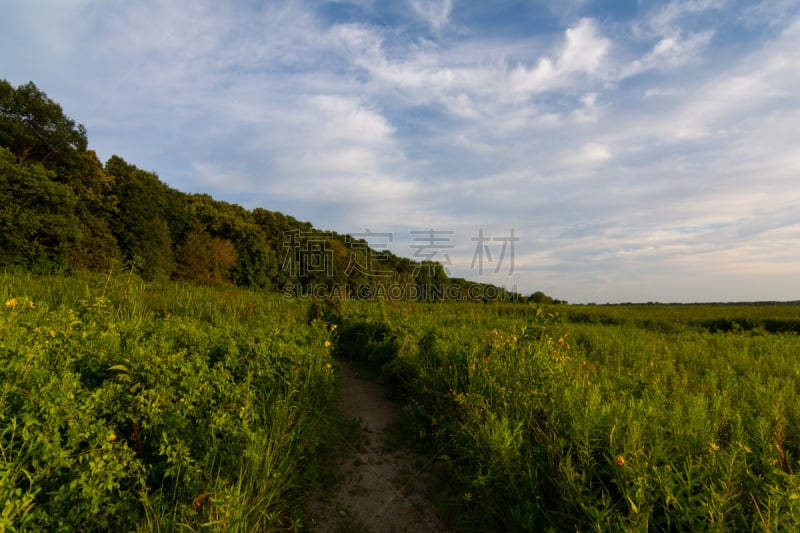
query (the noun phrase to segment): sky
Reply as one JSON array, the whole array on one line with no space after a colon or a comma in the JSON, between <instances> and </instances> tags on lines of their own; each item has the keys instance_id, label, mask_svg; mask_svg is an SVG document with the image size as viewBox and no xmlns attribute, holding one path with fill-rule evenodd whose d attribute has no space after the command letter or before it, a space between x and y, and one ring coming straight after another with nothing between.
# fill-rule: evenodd
<instances>
[{"instance_id":1,"label":"sky","mask_svg":"<svg viewBox=\"0 0 800 533\"><path fill-rule=\"evenodd\" d=\"M104 162L114 153L184 192L210 194L219 200L286 213L322 229L365 236L378 247L402 256L440 260L451 275L501 285L527 295L538 290L573 303L800 300L800 4L796 0L552 1L525 0L307 0L270 1L138 0L0 0L0 77L16 85L32 81L88 131L89 145Z\"/></svg>"}]
</instances>

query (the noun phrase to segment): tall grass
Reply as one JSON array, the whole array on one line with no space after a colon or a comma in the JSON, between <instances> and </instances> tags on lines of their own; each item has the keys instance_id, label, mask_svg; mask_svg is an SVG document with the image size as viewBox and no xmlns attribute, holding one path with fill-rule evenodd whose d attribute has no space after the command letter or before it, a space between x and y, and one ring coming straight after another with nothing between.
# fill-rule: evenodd
<instances>
[{"instance_id":1,"label":"tall grass","mask_svg":"<svg viewBox=\"0 0 800 533\"><path fill-rule=\"evenodd\" d=\"M7 274L0 276L0 426L0 498L4 503L0 530L116 530L136 528L141 531L188 530L244 531L298 528L315 452L324 440L327 425L320 423L333 393L334 380L325 343L330 334L324 323L309 323L307 305L236 289L195 287L171 283L147 284L127 273L112 276L46 277Z\"/></svg>"},{"instance_id":2,"label":"tall grass","mask_svg":"<svg viewBox=\"0 0 800 533\"><path fill-rule=\"evenodd\" d=\"M793 334L773 334L757 329L710 333L702 324L714 318L706 308L670 318L656 305L650 318L639 308L634 319L608 320L581 321L576 324L542 308L446 305L362 308L345 318L339 343L351 354L373 362L405 398L416 418L415 440L447 466L459 489L453 496L465 530L561 531L792 530L800 528L800 460L800 409L795 399L800 391L800 338ZM621 310L615 308L609 318L620 318ZM381 334L369 338L364 329Z\"/></svg>"}]
</instances>

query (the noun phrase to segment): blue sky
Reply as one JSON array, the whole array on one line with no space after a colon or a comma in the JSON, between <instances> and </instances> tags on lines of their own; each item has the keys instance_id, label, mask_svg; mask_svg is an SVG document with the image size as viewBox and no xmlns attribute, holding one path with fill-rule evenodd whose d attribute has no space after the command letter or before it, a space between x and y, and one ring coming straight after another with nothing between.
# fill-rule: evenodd
<instances>
[{"instance_id":1,"label":"blue sky","mask_svg":"<svg viewBox=\"0 0 800 533\"><path fill-rule=\"evenodd\" d=\"M452 274L531 292L537 289L572 302L800 300L800 7L795 0L577 1L573 2L428 0L248 1L148 0L133 2L89 0L4 0L0 28L0 76L16 85L32 80L88 130L90 145L104 162L115 153L185 192L206 192L221 200L281 211L339 233L393 233L388 249L399 255L414 256L413 230L432 230L452 237L434 259L448 257ZM478 271L475 240L482 231L493 260ZM512 230L516 238L513 264L508 251L500 265L501 246Z\"/></svg>"}]
</instances>

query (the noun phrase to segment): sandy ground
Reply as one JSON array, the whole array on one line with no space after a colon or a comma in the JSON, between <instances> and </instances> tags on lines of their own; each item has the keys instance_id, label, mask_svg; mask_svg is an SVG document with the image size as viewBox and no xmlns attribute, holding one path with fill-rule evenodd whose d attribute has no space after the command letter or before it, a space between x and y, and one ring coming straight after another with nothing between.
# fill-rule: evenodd
<instances>
[{"instance_id":1,"label":"sandy ground","mask_svg":"<svg viewBox=\"0 0 800 533\"><path fill-rule=\"evenodd\" d=\"M337 472L337 483L329 494L321 495L311 507L311 530L322 533L333 532L368 532L372 533L449 531L437 518L434 507L425 497L427 489L425 460L405 449L387 445L386 438L400 417L400 408L388 399L381 386L360 376L350 363L342 362L340 366L341 392L338 402L338 407L343 418L358 423L358 427L342 435L343 443L342 463Z\"/></svg>"}]
</instances>

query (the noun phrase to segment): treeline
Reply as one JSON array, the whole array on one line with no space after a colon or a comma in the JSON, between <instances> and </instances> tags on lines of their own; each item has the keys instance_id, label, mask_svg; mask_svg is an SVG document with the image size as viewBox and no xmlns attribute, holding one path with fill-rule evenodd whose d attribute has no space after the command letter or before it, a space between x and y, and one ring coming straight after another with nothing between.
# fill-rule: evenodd
<instances>
[{"instance_id":1,"label":"treeline","mask_svg":"<svg viewBox=\"0 0 800 533\"><path fill-rule=\"evenodd\" d=\"M65 115L61 107L31 82L14 88L6 79L0 82L0 268L46 273L131 269L146 280L179 279L204 284L233 284L300 296L358 298L362 299L487 300L523 301L529 299L496 286L447 277L441 263L414 261L370 248L366 240L321 230L287 215L259 208L251 210L201 194L188 194L165 185L156 174L138 168L115 154L104 165L89 147L86 129Z\"/></svg>"}]
</instances>

